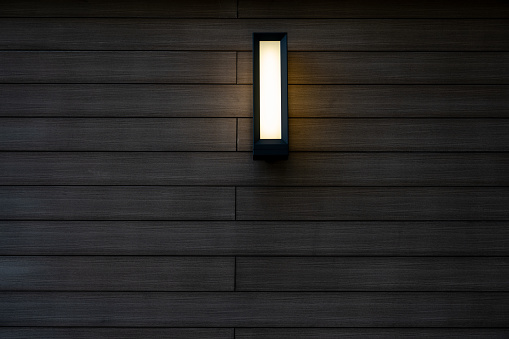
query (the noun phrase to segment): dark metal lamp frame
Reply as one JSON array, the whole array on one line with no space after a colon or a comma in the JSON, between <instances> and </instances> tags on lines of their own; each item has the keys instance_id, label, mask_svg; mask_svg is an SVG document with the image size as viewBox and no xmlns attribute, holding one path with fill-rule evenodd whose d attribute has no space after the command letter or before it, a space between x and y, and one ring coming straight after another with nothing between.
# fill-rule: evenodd
<instances>
[{"instance_id":1,"label":"dark metal lamp frame","mask_svg":"<svg viewBox=\"0 0 509 339\"><path fill-rule=\"evenodd\" d=\"M253 159L270 159L287 158L289 151L288 124L288 82L287 59L287 33L253 33ZM260 139L260 74L259 69L260 65L259 54L259 41L280 41L281 75L281 139Z\"/></svg>"}]
</instances>

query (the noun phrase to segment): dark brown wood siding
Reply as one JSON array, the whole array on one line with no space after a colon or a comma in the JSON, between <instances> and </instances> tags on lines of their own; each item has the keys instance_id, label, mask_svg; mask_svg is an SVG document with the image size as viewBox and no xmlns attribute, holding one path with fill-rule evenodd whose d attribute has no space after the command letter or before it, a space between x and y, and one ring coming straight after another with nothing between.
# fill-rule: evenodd
<instances>
[{"instance_id":1,"label":"dark brown wood siding","mask_svg":"<svg viewBox=\"0 0 509 339\"><path fill-rule=\"evenodd\" d=\"M500 0L384 1L367 0L343 1L257 0L117 1L9 0L0 2L0 338L9 338L292 338L505 338L509 336L509 21L509 2ZM289 72L290 159L274 162L252 161L252 32L288 32Z\"/></svg>"}]
</instances>

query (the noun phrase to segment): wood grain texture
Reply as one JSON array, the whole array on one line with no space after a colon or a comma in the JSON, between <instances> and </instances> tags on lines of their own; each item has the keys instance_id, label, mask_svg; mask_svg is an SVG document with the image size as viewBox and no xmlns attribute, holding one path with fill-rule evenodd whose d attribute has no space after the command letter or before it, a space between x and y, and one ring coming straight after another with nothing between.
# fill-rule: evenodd
<instances>
[{"instance_id":1,"label":"wood grain texture","mask_svg":"<svg viewBox=\"0 0 509 339\"><path fill-rule=\"evenodd\" d=\"M509 10L507 4L503 1L496 0L484 1L473 0L469 1L428 1L424 3L393 0L383 5L376 1L369 0L359 1L343 1L339 3L327 0L315 1L312 5L305 1L267 1L241 0L238 5L239 18L285 18L377 18L381 17L402 18L497 18L509 16ZM179 18L183 17L228 18L236 18L236 1L228 0L202 1L204 0L162 2L158 1L147 1L141 4L135 0L125 1L111 1L105 2L97 0L77 3L60 0L44 1L25 0L21 1L3 1L0 8L3 17L157 17Z\"/></svg>"},{"instance_id":2,"label":"wood grain texture","mask_svg":"<svg viewBox=\"0 0 509 339\"><path fill-rule=\"evenodd\" d=\"M200 85L186 84L172 85L104 84L100 85L82 84L53 85L30 84L0 84L0 115L6 117L176 117L252 117L252 85ZM289 117L325 117L330 118L353 117L396 117L400 118L431 117L452 117L505 118L509 117L509 86L491 85L439 85L435 86L419 85L411 86L397 85L393 86L333 85L289 85Z\"/></svg>"},{"instance_id":3,"label":"wood grain texture","mask_svg":"<svg viewBox=\"0 0 509 339\"><path fill-rule=\"evenodd\" d=\"M47 85L33 84L0 85L0 115L4 117L152 117L176 117L180 118L191 117L252 117L252 86L246 85L197 85L183 84L175 85L101 84L69 84L63 85L53 84ZM494 90L494 97L486 98L495 101L490 106L496 114L498 104L496 98L498 91Z\"/></svg>"},{"instance_id":4,"label":"wood grain texture","mask_svg":"<svg viewBox=\"0 0 509 339\"><path fill-rule=\"evenodd\" d=\"M236 120L232 118L219 119L205 118L97 118L1 118L0 123L0 150L72 151L236 151Z\"/></svg>"},{"instance_id":5,"label":"wood grain texture","mask_svg":"<svg viewBox=\"0 0 509 339\"><path fill-rule=\"evenodd\" d=\"M509 68L509 4L501 0L388 1L383 3L372 0L316 1L261 0L119 1L8 0L0 3L0 277L0 338L230 338L433 337L472 338L508 337L509 311ZM290 159L283 161L251 161L252 63L252 32L289 32Z\"/></svg>"},{"instance_id":6,"label":"wood grain texture","mask_svg":"<svg viewBox=\"0 0 509 339\"><path fill-rule=\"evenodd\" d=\"M237 187L236 192L236 214L237 220L504 220L509 218L509 189L504 187L490 188L379 188L373 187L367 188L323 187L319 188L297 187L286 188L268 187Z\"/></svg>"},{"instance_id":7,"label":"wood grain texture","mask_svg":"<svg viewBox=\"0 0 509 339\"><path fill-rule=\"evenodd\" d=\"M39 257L22 256L18 257L4 256L0 258L0 270L2 277L0 284L0 290L15 291L233 291L234 283L234 258L220 257L122 257L114 256L100 257L96 256L46 257Z\"/></svg>"},{"instance_id":8,"label":"wood grain texture","mask_svg":"<svg viewBox=\"0 0 509 339\"><path fill-rule=\"evenodd\" d=\"M397 258L391 257L379 258L337 257L333 258L299 257L286 257L282 258L266 257L237 257L236 262L236 291L243 291L494 291L509 291L509 258Z\"/></svg>"},{"instance_id":9,"label":"wood grain texture","mask_svg":"<svg viewBox=\"0 0 509 339\"><path fill-rule=\"evenodd\" d=\"M168 326L191 327L201 326L234 327L389 327L505 327L509 313L509 293L470 292L440 293L351 292L341 293L303 293L281 292L277 293L179 292L168 293L158 292L119 293L111 292L68 293L62 292L9 292L0 294L0 326L100 326L163 327Z\"/></svg>"},{"instance_id":10,"label":"wood grain texture","mask_svg":"<svg viewBox=\"0 0 509 339\"><path fill-rule=\"evenodd\" d=\"M233 0L203 0L181 1L145 1L141 3L135 0L117 0L104 2L99 0L91 0L76 2L71 2L63 0L47 0L43 1L31 0L13 1L3 1L0 5L0 11L2 17L106 17L156 17L179 18L183 17L226 18L236 18L236 2Z\"/></svg>"},{"instance_id":11,"label":"wood grain texture","mask_svg":"<svg viewBox=\"0 0 509 339\"><path fill-rule=\"evenodd\" d=\"M49 339L66 339L70 338L79 339L88 339L92 338L105 339L128 339L151 338L193 339L200 339L204 338L217 339L229 339L233 338L233 328L128 328L96 328L76 327L70 328L16 327L14 328L0 328L0 336L5 339L24 339L28 338Z\"/></svg>"},{"instance_id":12,"label":"wood grain texture","mask_svg":"<svg viewBox=\"0 0 509 339\"><path fill-rule=\"evenodd\" d=\"M262 19L224 20L204 19L200 20L122 19L1 19L0 30L4 33L0 39L0 50L143 50L248 51L252 49L252 32L288 32L288 47L290 51L455 51L507 51L509 47L508 20L406 20L402 19L392 20L266 20Z\"/></svg>"},{"instance_id":13,"label":"wood grain texture","mask_svg":"<svg viewBox=\"0 0 509 339\"><path fill-rule=\"evenodd\" d=\"M509 150L509 121L505 119L315 119L311 118L305 119L294 118L289 120L289 143L290 151L310 151L314 152L329 151L412 151L416 152L423 151L441 152L468 151L484 152ZM238 151L252 151L252 119L238 119Z\"/></svg>"},{"instance_id":14,"label":"wood grain texture","mask_svg":"<svg viewBox=\"0 0 509 339\"><path fill-rule=\"evenodd\" d=\"M483 221L461 222L439 221L406 221L346 222L300 221L294 222L224 221L63 221L0 221L0 255L193 255L326 256L509 256L509 221Z\"/></svg>"},{"instance_id":15,"label":"wood grain texture","mask_svg":"<svg viewBox=\"0 0 509 339\"><path fill-rule=\"evenodd\" d=\"M334 339L338 338L357 339L363 338L372 339L414 338L430 338L437 339L448 338L461 339L465 338L472 339L501 339L506 338L509 334L509 330L504 328L498 329L462 329L458 328L444 329L433 328L421 329L417 329L399 328L395 329L381 328L374 329L336 328L315 328L311 329L299 328L238 328L235 333L237 339Z\"/></svg>"},{"instance_id":16,"label":"wood grain texture","mask_svg":"<svg viewBox=\"0 0 509 339\"><path fill-rule=\"evenodd\" d=\"M509 153L379 153L293 152L287 160L270 162L252 160L252 154L246 152L20 152L0 152L0 185L189 185L248 186L495 186L509 186Z\"/></svg>"},{"instance_id":17,"label":"wood grain texture","mask_svg":"<svg viewBox=\"0 0 509 339\"><path fill-rule=\"evenodd\" d=\"M390 85L401 84L434 84L438 85L451 84L465 84L469 85L478 84L509 84L509 53L456 53L434 52L425 53L419 52L319 52L314 53L306 52L288 52L288 84L386 84ZM244 52L238 52L237 83L242 84L252 84L252 53Z\"/></svg>"},{"instance_id":18,"label":"wood grain texture","mask_svg":"<svg viewBox=\"0 0 509 339\"><path fill-rule=\"evenodd\" d=\"M440 1L436 0L423 2L394 0L386 1L383 4L375 0L362 0L358 1L352 0L343 1L321 0L311 2L305 1L280 0L276 1L264 0L240 0L238 6L239 18L382 18L463 18L467 17L476 18L493 18L509 17L509 7L505 1L497 0L490 0L486 1L476 0L459 1L455 0Z\"/></svg>"},{"instance_id":19,"label":"wood grain texture","mask_svg":"<svg viewBox=\"0 0 509 339\"><path fill-rule=\"evenodd\" d=\"M112 52L87 51L72 52L54 51L50 52L32 51L1 51L0 56L0 83L166 83L203 83L234 84L236 56L234 52L178 52L168 51L152 52L146 51Z\"/></svg>"},{"instance_id":20,"label":"wood grain texture","mask_svg":"<svg viewBox=\"0 0 509 339\"><path fill-rule=\"evenodd\" d=\"M402 85L368 86L354 85L290 85L288 91L289 117L323 117L330 118L353 117L374 117L378 118L389 117L407 118L426 117L446 118L451 117L461 118L468 117L486 118L491 117L509 118L509 86L465 85L458 86L450 85L439 85L435 86L419 85L408 86Z\"/></svg>"},{"instance_id":21,"label":"wood grain texture","mask_svg":"<svg viewBox=\"0 0 509 339\"><path fill-rule=\"evenodd\" d=\"M0 214L4 220L14 219L31 220L159 220L232 220L234 216L234 188L228 187L185 187L119 186L115 187L85 186L2 186L0 190Z\"/></svg>"}]
</instances>

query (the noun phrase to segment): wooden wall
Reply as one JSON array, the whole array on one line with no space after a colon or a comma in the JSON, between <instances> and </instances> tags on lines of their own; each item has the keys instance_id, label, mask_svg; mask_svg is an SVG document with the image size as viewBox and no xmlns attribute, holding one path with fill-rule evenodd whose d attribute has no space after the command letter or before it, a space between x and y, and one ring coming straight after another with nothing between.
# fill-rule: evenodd
<instances>
[{"instance_id":1,"label":"wooden wall","mask_svg":"<svg viewBox=\"0 0 509 339\"><path fill-rule=\"evenodd\" d=\"M509 327L509 4L502 0L381 1L369 0L328 1L260 0L111 1L9 0L0 4L0 338L372 338L415 337L458 338L508 338ZM288 31L289 57L290 158L285 162L252 161L251 33L257 31Z\"/></svg>"}]
</instances>

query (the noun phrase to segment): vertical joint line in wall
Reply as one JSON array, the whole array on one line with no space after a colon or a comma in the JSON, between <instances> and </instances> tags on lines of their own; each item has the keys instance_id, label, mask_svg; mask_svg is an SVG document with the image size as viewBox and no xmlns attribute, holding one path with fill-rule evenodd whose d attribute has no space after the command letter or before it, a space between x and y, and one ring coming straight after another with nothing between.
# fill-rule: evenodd
<instances>
[{"instance_id":1,"label":"vertical joint line in wall","mask_svg":"<svg viewBox=\"0 0 509 339\"><path fill-rule=\"evenodd\" d=\"M237 267L237 256L235 256L234 259L234 291L236 291L236 287L237 273L236 275Z\"/></svg>"},{"instance_id":2,"label":"vertical joint line in wall","mask_svg":"<svg viewBox=\"0 0 509 339\"><path fill-rule=\"evenodd\" d=\"M233 328L233 338L235 339L236 337L236 328Z\"/></svg>"},{"instance_id":3,"label":"vertical joint line in wall","mask_svg":"<svg viewBox=\"0 0 509 339\"><path fill-rule=\"evenodd\" d=\"M236 139L235 137L236 141L235 139L236 145L236 151L238 151L238 118L236 118Z\"/></svg>"}]
</instances>

